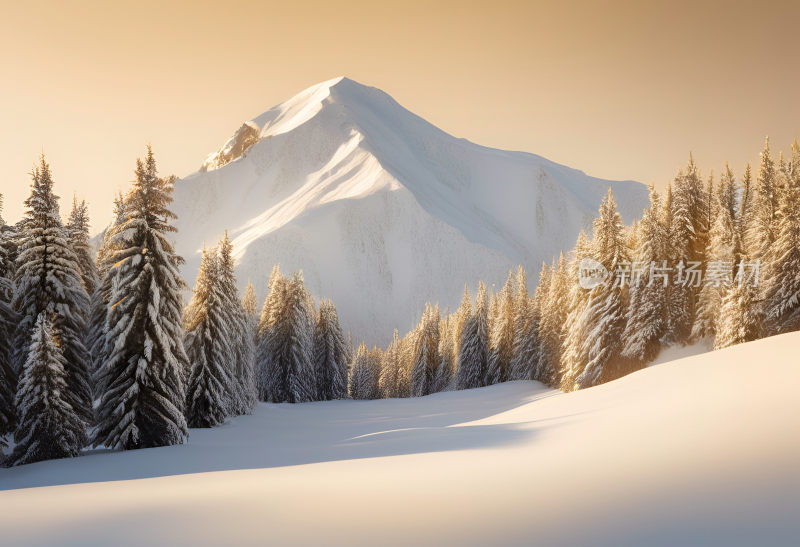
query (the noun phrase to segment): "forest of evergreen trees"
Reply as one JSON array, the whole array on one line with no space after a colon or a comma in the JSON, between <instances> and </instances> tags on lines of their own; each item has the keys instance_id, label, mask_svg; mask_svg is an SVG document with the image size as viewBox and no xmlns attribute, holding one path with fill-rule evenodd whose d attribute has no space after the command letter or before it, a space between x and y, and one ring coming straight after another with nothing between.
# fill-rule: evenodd
<instances>
[{"instance_id":1,"label":"forest of evergreen trees","mask_svg":"<svg viewBox=\"0 0 800 547\"><path fill-rule=\"evenodd\" d=\"M172 248L174 214L169 210L175 178L159 178L151 149L137 164L132 189L116 199L113 223L103 232L97 253L91 248L86 204L75 199L66 223L62 222L50 168L43 155L35 170L23 220L11 227L0 220L0 443L7 466L78 455L86 447L128 449L179 444L188 437L188 428L217 426L230 417L251 412L258 401L294 403L347 398L417 397L444 390L473 388L510 380L532 379L568 391L603 383L644 367L664 346L706 341L720 348L800 328L800 147L794 142L789 160L773 157L767 140L755 176L748 165L738 179L727 165L719 178L702 178L692 157L662 195L650 187L650 206L632 226L623 226L611 192L601 205L590 236L581 232L573 251L542 267L536 290L529 295L526 271L520 266L497 291L480 282L474 299L466 287L460 307L450 314L428 303L416 328L401 337L396 330L388 348L354 346L341 328L334 303L310 296L300 272L285 277L276 266L269 277L267 296L259 313L253 284L238 295L232 245L226 233L215 247L205 248L190 303L183 307L184 282L178 270L183 261ZM607 280L588 287L580 281L586 259L608 271Z\"/></svg>"}]
</instances>

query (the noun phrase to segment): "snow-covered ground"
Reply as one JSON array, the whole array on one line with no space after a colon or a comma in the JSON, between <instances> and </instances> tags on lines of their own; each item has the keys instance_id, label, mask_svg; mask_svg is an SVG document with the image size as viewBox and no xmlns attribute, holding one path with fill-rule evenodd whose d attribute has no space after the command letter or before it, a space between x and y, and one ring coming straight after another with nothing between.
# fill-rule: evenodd
<instances>
[{"instance_id":1,"label":"snow-covered ground","mask_svg":"<svg viewBox=\"0 0 800 547\"><path fill-rule=\"evenodd\" d=\"M466 282L474 289L479 279L501 286L508 270L522 264L529 270L532 290L543 260L548 262L563 249L571 249L581 228L589 228L607 188L612 187L624 220L629 223L648 204L646 187L638 182L602 180L530 153L491 149L449 135L401 106L384 92L342 77L315 85L244 124L200 170L176 182L174 209L178 216L177 251L188 260L181 271L191 284L197 272L202 245L214 245L227 228L233 241L241 289L250 278L261 300L265 297L267 277L276 262L287 272L302 268L311 293L334 299L344 331L351 331L354 339L386 345L396 327L403 333L414 326L428 300L456 309Z\"/></svg>"},{"instance_id":2,"label":"snow-covered ground","mask_svg":"<svg viewBox=\"0 0 800 547\"><path fill-rule=\"evenodd\" d=\"M123 453L95 453L71 460L53 461L0 471L0 542L4 545L53 544L94 545L303 544L382 545L435 544L532 545L800 545L800 370L796 358L800 332L661 364L608 384L567 395L523 381L407 400L341 401L291 405L260 405L254 415L238 418L216 430L192 430L188 445Z\"/></svg>"}]
</instances>

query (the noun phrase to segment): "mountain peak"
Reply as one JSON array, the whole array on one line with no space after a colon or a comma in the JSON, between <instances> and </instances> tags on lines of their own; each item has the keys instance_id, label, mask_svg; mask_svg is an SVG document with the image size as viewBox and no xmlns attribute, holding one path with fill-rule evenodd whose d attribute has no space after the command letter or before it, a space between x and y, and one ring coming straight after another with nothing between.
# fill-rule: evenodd
<instances>
[{"instance_id":1,"label":"mountain peak","mask_svg":"<svg viewBox=\"0 0 800 547\"><path fill-rule=\"evenodd\" d=\"M326 104L341 104L352 109L368 95L387 95L376 88L364 85L344 76L340 76L311 86L286 101L275 106L258 116L246 122L215 152L209 155L200 168L203 172L219 168L239 158L256 142L262 138L271 137L292 131L318 114Z\"/></svg>"}]
</instances>

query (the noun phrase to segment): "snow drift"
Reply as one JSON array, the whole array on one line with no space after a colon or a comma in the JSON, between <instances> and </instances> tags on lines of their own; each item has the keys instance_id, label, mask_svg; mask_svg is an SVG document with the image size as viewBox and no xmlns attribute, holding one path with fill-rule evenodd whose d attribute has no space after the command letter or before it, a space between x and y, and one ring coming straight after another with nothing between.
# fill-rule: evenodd
<instances>
[{"instance_id":1,"label":"snow drift","mask_svg":"<svg viewBox=\"0 0 800 547\"><path fill-rule=\"evenodd\" d=\"M187 445L111 454L96 451L83 457L0 470L0 529L6 545L141 545L143 537L157 545L264 544L357 545L633 545L797 545L800 538L800 466L800 398L800 370L795 359L800 333L793 333L654 366L601 386L563 395L528 381L409 399L259 405L254 415L240 417L215 430L193 430Z\"/></svg>"},{"instance_id":2,"label":"snow drift","mask_svg":"<svg viewBox=\"0 0 800 547\"><path fill-rule=\"evenodd\" d=\"M449 135L408 111L383 92L342 77L318 84L247 122L193 174L177 182L174 208L179 217L177 249L188 260L182 272L190 283L195 277L203 244L214 244L226 228L233 239L240 285L252 280L261 299L266 295L266 279L275 262L285 271L303 269L310 292L335 300L343 326L358 339L386 343L395 327L403 331L412 327L427 300L455 308L466 282L502 283L509 268L522 263L535 276L542 262L573 246L580 228L589 228L601 200L611 185L625 221L631 221L647 204L647 189L639 183L600 180L532 154L491 149Z\"/></svg>"}]
</instances>

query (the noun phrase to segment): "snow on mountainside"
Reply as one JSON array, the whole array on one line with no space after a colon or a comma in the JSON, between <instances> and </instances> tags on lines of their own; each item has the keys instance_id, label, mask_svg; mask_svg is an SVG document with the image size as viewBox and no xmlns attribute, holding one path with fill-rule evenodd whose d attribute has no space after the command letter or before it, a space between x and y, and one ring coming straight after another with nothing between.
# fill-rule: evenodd
<instances>
[{"instance_id":1,"label":"snow on mountainside","mask_svg":"<svg viewBox=\"0 0 800 547\"><path fill-rule=\"evenodd\" d=\"M261 299L266 295L266 280L274 263L280 263L284 272L302 269L312 294L333 298L345 329L372 342L386 342L395 326L403 331L413 326L427 299L453 308L458 304L465 282L473 286L479 278L500 285L508 269L522 263L530 270L533 284L541 263L573 245L580 228L587 228L610 184L626 222L639 215L647 202L647 189L637 182L606 182L532 154L491 149L450 136L402 107L383 91L341 78L318 84L242 125L220 150L209 157L198 172L177 182L174 207L179 217L177 250L188 260L183 272L192 283L199 264L199 251L204 243L213 245L227 228L234 244L239 281L243 288L250 277Z\"/></svg>"},{"instance_id":2,"label":"snow on mountainside","mask_svg":"<svg viewBox=\"0 0 800 547\"><path fill-rule=\"evenodd\" d=\"M365 545L393 545L726 546L800 545L800 436L800 370L795 359L800 333L792 333L650 367L605 385L567 394L549 390L535 382L513 382L472 390L440 393L420 398L367 401L346 400L300 404L259 404L253 415L237 417L218 429L193 429L186 445L113 453L97 450L81 457L0 470L0 537L5 545L140 545L144 542L154 545Z\"/></svg>"}]
</instances>

